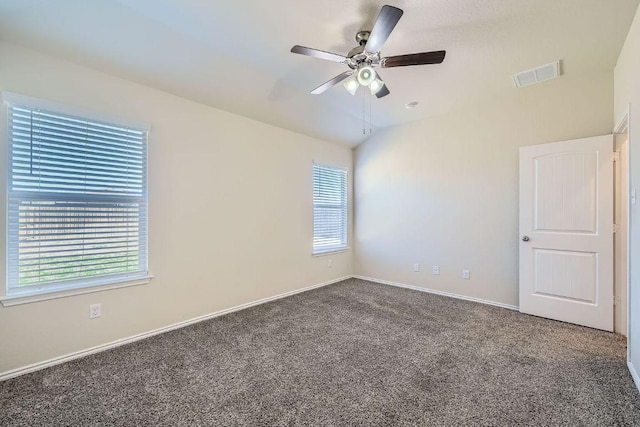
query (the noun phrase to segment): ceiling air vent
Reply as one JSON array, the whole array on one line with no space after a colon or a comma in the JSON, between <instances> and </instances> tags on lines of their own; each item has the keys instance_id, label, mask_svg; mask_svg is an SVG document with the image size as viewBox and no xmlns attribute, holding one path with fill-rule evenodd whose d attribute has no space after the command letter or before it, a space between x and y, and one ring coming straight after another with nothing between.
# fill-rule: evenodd
<instances>
[{"instance_id":1,"label":"ceiling air vent","mask_svg":"<svg viewBox=\"0 0 640 427\"><path fill-rule=\"evenodd\" d=\"M517 88L519 88L549 80L560 76L560 61L556 61L551 63L518 73L513 76L513 80Z\"/></svg>"}]
</instances>

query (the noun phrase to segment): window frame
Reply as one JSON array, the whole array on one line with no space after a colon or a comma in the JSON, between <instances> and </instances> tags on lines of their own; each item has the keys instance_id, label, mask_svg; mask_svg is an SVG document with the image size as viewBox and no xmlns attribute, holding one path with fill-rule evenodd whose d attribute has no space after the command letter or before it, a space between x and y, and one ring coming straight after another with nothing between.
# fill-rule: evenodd
<instances>
[{"instance_id":1,"label":"window frame","mask_svg":"<svg viewBox=\"0 0 640 427\"><path fill-rule=\"evenodd\" d=\"M350 250L349 243L349 169L344 167L335 166L314 162L312 170L312 256L320 256L344 252ZM341 236L342 240L340 244L326 247L316 247L316 199L315 195L316 179L316 168L321 168L336 172L344 173L344 197L342 205L344 206L342 211L344 228L341 232Z\"/></svg>"},{"instance_id":2,"label":"window frame","mask_svg":"<svg viewBox=\"0 0 640 427\"><path fill-rule=\"evenodd\" d=\"M143 284L147 283L154 277L149 274L149 260L148 256L149 240L149 207L148 196L149 192L148 173L148 136L150 128L146 124L129 121L50 101L4 91L2 95L2 106L4 110L5 130L3 137L6 143L5 155L8 156L3 160L7 168L4 187L5 240L4 244L5 256L5 287L0 293L0 301L4 306L8 306L74 295ZM80 277L74 280L35 284L23 287L12 286L9 280L10 270L10 237L9 228L11 224L9 199L11 192L12 173L11 166L11 152L13 148L12 131L12 121L10 117L10 110L14 107L48 111L63 116L76 118L96 123L111 125L141 132L145 135L143 163L143 188L142 195L144 202L144 212L139 213L138 221L144 221L146 229L144 239L141 246L137 249L138 256L144 256L142 271L136 271L115 273L85 277Z\"/></svg>"}]
</instances>

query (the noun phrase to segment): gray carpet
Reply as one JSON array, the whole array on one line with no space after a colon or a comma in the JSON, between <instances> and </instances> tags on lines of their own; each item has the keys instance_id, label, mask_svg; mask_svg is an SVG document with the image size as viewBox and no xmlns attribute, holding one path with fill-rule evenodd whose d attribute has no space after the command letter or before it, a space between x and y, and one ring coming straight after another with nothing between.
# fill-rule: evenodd
<instances>
[{"instance_id":1,"label":"gray carpet","mask_svg":"<svg viewBox=\"0 0 640 427\"><path fill-rule=\"evenodd\" d=\"M625 340L617 335L516 313L509 310L353 279L225 316L0 383L0 425L173 425L357 425L577 426L640 425L640 398L625 364Z\"/></svg>"}]
</instances>

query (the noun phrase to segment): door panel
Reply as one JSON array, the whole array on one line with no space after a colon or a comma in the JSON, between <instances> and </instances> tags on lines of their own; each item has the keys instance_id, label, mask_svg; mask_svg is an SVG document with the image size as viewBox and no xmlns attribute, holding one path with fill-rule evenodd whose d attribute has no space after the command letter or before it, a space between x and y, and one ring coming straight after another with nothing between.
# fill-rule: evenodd
<instances>
[{"instance_id":1,"label":"door panel","mask_svg":"<svg viewBox=\"0 0 640 427\"><path fill-rule=\"evenodd\" d=\"M549 231L594 233L596 224L596 183L592 178L596 176L598 159L596 153L571 152L542 156L534 159L534 183L538 187L535 193L535 222L537 231Z\"/></svg>"},{"instance_id":2,"label":"door panel","mask_svg":"<svg viewBox=\"0 0 640 427\"><path fill-rule=\"evenodd\" d=\"M613 137L609 135L520 148L520 312L607 330L613 330Z\"/></svg>"},{"instance_id":3,"label":"door panel","mask_svg":"<svg viewBox=\"0 0 640 427\"><path fill-rule=\"evenodd\" d=\"M536 295L544 295L576 301L596 303L596 282L597 254L593 253L534 249L534 291Z\"/></svg>"}]
</instances>

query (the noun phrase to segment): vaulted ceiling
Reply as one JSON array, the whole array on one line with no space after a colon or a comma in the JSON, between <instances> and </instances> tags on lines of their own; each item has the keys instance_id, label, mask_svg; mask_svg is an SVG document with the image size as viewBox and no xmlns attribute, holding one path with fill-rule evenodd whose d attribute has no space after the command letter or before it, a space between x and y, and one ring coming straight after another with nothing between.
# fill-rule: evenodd
<instances>
[{"instance_id":1,"label":"vaulted ceiling","mask_svg":"<svg viewBox=\"0 0 640 427\"><path fill-rule=\"evenodd\" d=\"M289 53L291 46L298 44L344 55L356 45L355 34L362 29L370 30L383 3L404 9L404 14L382 51L382 56L446 49L448 54L443 64L379 70L392 93L381 99L371 98L371 121L374 130L436 115L521 90L535 90L535 86L516 90L510 78L513 73L561 59L563 74L581 76L612 71L639 0L403 0L389 1L297 0L243 0L227 1L181 0L0 0L0 38L228 111L319 138L355 146L369 136L362 133L364 90L352 97L340 84L321 95L308 94L312 89L347 69L345 65ZM420 102L416 109L406 110L405 104L415 101Z\"/></svg>"}]
</instances>

